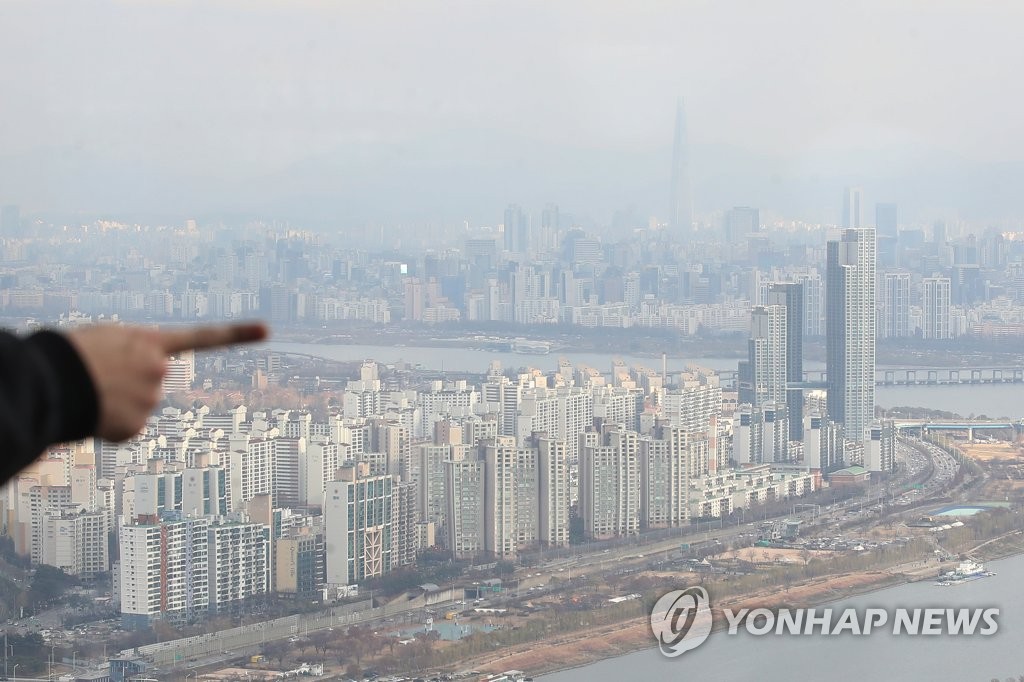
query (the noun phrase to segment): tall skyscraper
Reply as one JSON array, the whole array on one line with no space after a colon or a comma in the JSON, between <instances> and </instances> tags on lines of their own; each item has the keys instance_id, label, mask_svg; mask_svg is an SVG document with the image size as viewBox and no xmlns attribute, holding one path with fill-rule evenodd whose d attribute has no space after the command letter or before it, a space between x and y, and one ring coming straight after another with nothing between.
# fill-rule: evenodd
<instances>
[{"instance_id":1,"label":"tall skyscraper","mask_svg":"<svg viewBox=\"0 0 1024 682\"><path fill-rule=\"evenodd\" d=\"M900 272L886 273L884 277L882 305L882 338L902 338L910 335L910 273Z\"/></svg>"},{"instance_id":2,"label":"tall skyscraper","mask_svg":"<svg viewBox=\"0 0 1024 682\"><path fill-rule=\"evenodd\" d=\"M876 228L878 237L898 237L898 212L896 203L878 203L876 206Z\"/></svg>"},{"instance_id":3,"label":"tall skyscraper","mask_svg":"<svg viewBox=\"0 0 1024 682\"><path fill-rule=\"evenodd\" d=\"M748 235L760 231L759 209L749 207L735 207L725 213L724 228L724 237L727 244L738 243Z\"/></svg>"},{"instance_id":4,"label":"tall skyscraper","mask_svg":"<svg viewBox=\"0 0 1024 682\"><path fill-rule=\"evenodd\" d=\"M810 337L825 337L825 288L824 283L819 273L815 271L805 274L798 274L795 279L802 285L804 325L804 335Z\"/></svg>"},{"instance_id":5,"label":"tall skyscraper","mask_svg":"<svg viewBox=\"0 0 1024 682\"><path fill-rule=\"evenodd\" d=\"M783 403L786 398L787 370L786 372L787 311L784 305L754 306L751 313L751 333L749 343L749 369L752 386L751 396L754 407L772 403Z\"/></svg>"},{"instance_id":6,"label":"tall skyscraper","mask_svg":"<svg viewBox=\"0 0 1024 682\"><path fill-rule=\"evenodd\" d=\"M861 188L855 187L848 187L844 189L843 202L843 211L841 227L854 229L863 227L863 192Z\"/></svg>"},{"instance_id":7,"label":"tall skyscraper","mask_svg":"<svg viewBox=\"0 0 1024 682\"><path fill-rule=\"evenodd\" d=\"M803 382L802 356L804 325L804 286L799 282L775 282L770 285L768 293L768 304L782 306L786 309L786 324L785 328L786 342L786 377L787 387L785 401L788 409L790 440L803 440L803 392L801 388L790 387L789 384Z\"/></svg>"},{"instance_id":8,"label":"tall skyscraper","mask_svg":"<svg viewBox=\"0 0 1024 682\"><path fill-rule=\"evenodd\" d=\"M526 253L530 247L530 231L529 216L523 212L522 207L517 204L511 204L505 209L504 226L504 240L505 250L514 253Z\"/></svg>"},{"instance_id":9,"label":"tall skyscraper","mask_svg":"<svg viewBox=\"0 0 1024 682\"><path fill-rule=\"evenodd\" d=\"M863 442L868 438L874 414L875 390L875 351L876 313L875 306L876 249L874 228L842 229L839 239L827 242L826 294L827 298L826 338L827 406L828 418L843 425L846 439Z\"/></svg>"},{"instance_id":10,"label":"tall skyscraper","mask_svg":"<svg viewBox=\"0 0 1024 682\"><path fill-rule=\"evenodd\" d=\"M951 289L951 279L944 277L929 277L922 280L923 333L923 339L943 340L952 338L950 319Z\"/></svg>"},{"instance_id":11,"label":"tall skyscraper","mask_svg":"<svg viewBox=\"0 0 1024 682\"><path fill-rule=\"evenodd\" d=\"M681 98L677 104L674 137L671 179L671 216L670 225L676 236L686 237L692 235L693 229L692 195L689 162L689 154L684 107L684 103Z\"/></svg>"}]
</instances>

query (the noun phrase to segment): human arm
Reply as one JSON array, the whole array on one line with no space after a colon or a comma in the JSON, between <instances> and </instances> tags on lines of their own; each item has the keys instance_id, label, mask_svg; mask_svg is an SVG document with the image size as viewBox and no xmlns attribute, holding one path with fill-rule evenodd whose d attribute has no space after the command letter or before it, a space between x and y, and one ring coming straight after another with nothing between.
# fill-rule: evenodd
<instances>
[{"instance_id":1,"label":"human arm","mask_svg":"<svg viewBox=\"0 0 1024 682\"><path fill-rule=\"evenodd\" d=\"M0 331L0 454L0 483L5 482L37 457L51 444L83 438L91 434L96 426L99 412L98 399L92 380L78 352L65 335L51 331L43 331L24 338Z\"/></svg>"},{"instance_id":2,"label":"human arm","mask_svg":"<svg viewBox=\"0 0 1024 682\"><path fill-rule=\"evenodd\" d=\"M267 336L267 328L260 324L239 324L170 331L162 331L132 326L98 325L79 328L66 335L48 331L23 338L0 333L0 448L0 484L12 477L51 445L95 435L108 440L122 441L138 433L161 398L161 386L168 356L188 349L201 349L261 340Z\"/></svg>"}]
</instances>

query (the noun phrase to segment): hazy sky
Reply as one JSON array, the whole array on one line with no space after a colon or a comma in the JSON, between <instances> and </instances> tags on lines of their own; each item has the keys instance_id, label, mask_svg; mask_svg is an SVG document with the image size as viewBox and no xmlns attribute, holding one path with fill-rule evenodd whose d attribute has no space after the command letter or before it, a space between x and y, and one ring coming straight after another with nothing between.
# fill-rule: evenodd
<instances>
[{"instance_id":1,"label":"hazy sky","mask_svg":"<svg viewBox=\"0 0 1024 682\"><path fill-rule=\"evenodd\" d=\"M666 213L673 113L677 97L686 97L697 216L738 203L817 220L836 220L843 184L862 184L867 200L897 200L908 217L1024 218L1024 132L1020 68L1024 62L1024 2L975 0L618 2L302 2L213 2L0 0L0 201L38 210L230 212L327 219L341 227L367 220L498 222L505 203L519 202L534 210L551 200L576 213L606 220L612 210L634 204L641 215Z\"/></svg>"}]
</instances>

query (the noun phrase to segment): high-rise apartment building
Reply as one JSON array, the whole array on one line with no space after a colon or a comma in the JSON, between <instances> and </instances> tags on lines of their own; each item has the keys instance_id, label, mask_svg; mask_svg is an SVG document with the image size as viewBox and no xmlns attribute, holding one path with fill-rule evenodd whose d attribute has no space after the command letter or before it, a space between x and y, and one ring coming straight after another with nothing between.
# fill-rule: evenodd
<instances>
[{"instance_id":1,"label":"high-rise apartment building","mask_svg":"<svg viewBox=\"0 0 1024 682\"><path fill-rule=\"evenodd\" d=\"M182 500L181 509L186 515L199 516L222 516L227 514L227 479L225 470L217 465L209 467L185 469L181 476L182 484Z\"/></svg>"},{"instance_id":2,"label":"high-rise apartment building","mask_svg":"<svg viewBox=\"0 0 1024 682\"><path fill-rule=\"evenodd\" d=\"M885 273L883 280L883 291L881 316L882 338L903 338L911 335L910 324L910 294L911 278L910 273L903 272Z\"/></svg>"},{"instance_id":3,"label":"high-rise apartment building","mask_svg":"<svg viewBox=\"0 0 1024 682\"><path fill-rule=\"evenodd\" d=\"M733 433L733 458L739 465L786 462L790 460L789 439L789 430L787 409L784 403L768 403L760 406L742 405L737 407Z\"/></svg>"},{"instance_id":4,"label":"high-rise apartment building","mask_svg":"<svg viewBox=\"0 0 1024 682\"><path fill-rule=\"evenodd\" d=\"M424 443L413 446L413 456L418 461L417 472L415 479L418 513L418 517L425 522L435 523L438 528L444 528L446 511L445 482L446 462L452 460L462 460L465 456L467 446L460 444L443 444Z\"/></svg>"},{"instance_id":5,"label":"high-rise apartment building","mask_svg":"<svg viewBox=\"0 0 1024 682\"><path fill-rule=\"evenodd\" d=\"M61 568L66 574L87 577L106 572L110 569L108 550L108 534L110 530L110 514L105 510L87 511L81 505L73 504L65 507L53 507L43 513L40 554L40 563Z\"/></svg>"},{"instance_id":6,"label":"high-rise apartment building","mask_svg":"<svg viewBox=\"0 0 1024 682\"><path fill-rule=\"evenodd\" d=\"M176 621L191 622L206 612L209 604L209 565L208 556L210 519L204 518L157 521L153 516L121 527L119 535L120 558L119 565L120 573L119 586L122 618L128 628L148 627L154 619L165 618Z\"/></svg>"},{"instance_id":7,"label":"high-rise apartment building","mask_svg":"<svg viewBox=\"0 0 1024 682\"><path fill-rule=\"evenodd\" d=\"M565 440L551 438L539 433L533 440L538 454L538 484L537 495L539 499L538 518L538 533L540 542L546 547L558 547L567 546L569 541L569 512L571 503L569 454L567 444Z\"/></svg>"},{"instance_id":8,"label":"high-rise apartment building","mask_svg":"<svg viewBox=\"0 0 1024 682\"><path fill-rule=\"evenodd\" d=\"M804 337L820 338L825 336L825 287L824 282L817 271L795 276L796 281L802 285L804 312Z\"/></svg>"},{"instance_id":9,"label":"high-rise apartment building","mask_svg":"<svg viewBox=\"0 0 1024 682\"><path fill-rule=\"evenodd\" d=\"M455 559L473 558L483 553L485 546L485 462L480 458L446 461L445 492L447 511L445 520L448 545Z\"/></svg>"},{"instance_id":10,"label":"high-rise apartment building","mask_svg":"<svg viewBox=\"0 0 1024 682\"><path fill-rule=\"evenodd\" d=\"M278 438L261 435L255 437L248 434L233 434L229 439L228 452L221 457L227 476L228 506L229 511L242 511L246 502L261 494L274 495L274 471Z\"/></svg>"},{"instance_id":11,"label":"high-rise apartment building","mask_svg":"<svg viewBox=\"0 0 1024 682\"><path fill-rule=\"evenodd\" d=\"M325 496L324 511L327 552L327 584L342 586L357 583L364 579L381 575L391 569L392 535L393 530L392 491L394 480L390 475L369 476L367 466L362 463L342 468L343 480L328 481Z\"/></svg>"},{"instance_id":12,"label":"high-rise apartment building","mask_svg":"<svg viewBox=\"0 0 1024 682\"><path fill-rule=\"evenodd\" d=\"M276 540L275 591L280 594L294 597L301 600L313 601L319 599L326 580L324 560L325 544L323 532L310 527L302 527L291 531L286 535Z\"/></svg>"},{"instance_id":13,"label":"high-rise apartment building","mask_svg":"<svg viewBox=\"0 0 1024 682\"><path fill-rule=\"evenodd\" d=\"M209 594L208 607L211 611L235 611L245 600L268 593L270 575L268 539L262 524L227 520L209 526L207 539L208 585Z\"/></svg>"},{"instance_id":14,"label":"high-rise apartment building","mask_svg":"<svg viewBox=\"0 0 1024 682\"><path fill-rule=\"evenodd\" d=\"M722 415L722 391L718 375L711 371L698 368L691 368L679 376L676 386L665 391L662 406L662 415L672 425L693 433L710 432L712 419Z\"/></svg>"},{"instance_id":15,"label":"high-rise apartment building","mask_svg":"<svg viewBox=\"0 0 1024 682\"><path fill-rule=\"evenodd\" d=\"M787 370L787 308L783 305L754 306L751 312L751 331L748 350L751 403L756 406L772 403L783 403L786 398Z\"/></svg>"},{"instance_id":16,"label":"high-rise apartment building","mask_svg":"<svg viewBox=\"0 0 1024 682\"><path fill-rule=\"evenodd\" d=\"M872 424L870 438L865 444L864 457L864 465L870 472L892 472L895 467L895 427L892 420L881 421Z\"/></svg>"},{"instance_id":17,"label":"high-rise apartment building","mask_svg":"<svg viewBox=\"0 0 1024 682\"><path fill-rule=\"evenodd\" d=\"M691 458L701 458L700 452L693 452L701 442L707 448L708 438L690 434L681 428L663 425L656 428L651 436L642 437L639 442L640 512L640 525L645 528L671 527L681 525L689 520L689 494Z\"/></svg>"},{"instance_id":18,"label":"high-rise apartment building","mask_svg":"<svg viewBox=\"0 0 1024 682\"><path fill-rule=\"evenodd\" d=\"M339 459L339 445L330 441L329 437L321 435L310 436L310 440L305 449L305 457L298 459L298 506L304 506L323 507L324 493L327 481L333 479L341 463Z\"/></svg>"},{"instance_id":19,"label":"high-rise apartment building","mask_svg":"<svg viewBox=\"0 0 1024 682\"><path fill-rule=\"evenodd\" d=\"M176 393L190 390L195 379L195 372L194 351L188 350L180 353L169 359L167 363L167 370L163 379L162 388L163 393Z\"/></svg>"},{"instance_id":20,"label":"high-rise apartment building","mask_svg":"<svg viewBox=\"0 0 1024 682\"><path fill-rule=\"evenodd\" d=\"M785 402L788 412L790 431L789 436L790 440L802 441L803 425L803 389L791 385L803 382L803 343L805 307L804 302L804 288L800 283L790 282L774 282L769 285L767 300L769 306L776 305L785 307L786 313L785 333L786 337L786 380L787 384Z\"/></svg>"},{"instance_id":21,"label":"high-rise apartment building","mask_svg":"<svg viewBox=\"0 0 1024 682\"><path fill-rule=\"evenodd\" d=\"M485 446L485 550L494 557L514 557L519 550L535 544L539 536L538 501L539 478L537 449L527 447L516 447L514 439L498 439L497 443Z\"/></svg>"},{"instance_id":22,"label":"high-rise apartment building","mask_svg":"<svg viewBox=\"0 0 1024 682\"><path fill-rule=\"evenodd\" d=\"M930 277L922 279L922 334L924 339L935 340L944 340L952 338L950 313L951 309L951 279L944 277Z\"/></svg>"},{"instance_id":23,"label":"high-rise apartment building","mask_svg":"<svg viewBox=\"0 0 1024 682\"><path fill-rule=\"evenodd\" d=\"M580 491L580 509L586 536L601 539L634 534L640 529L639 438L637 433L614 425L600 432L591 431L581 434Z\"/></svg>"},{"instance_id":24,"label":"high-rise apartment building","mask_svg":"<svg viewBox=\"0 0 1024 682\"><path fill-rule=\"evenodd\" d=\"M418 552L421 548L419 544L420 535L418 531L418 521L416 483L409 481L392 481L392 502L391 543L390 566L387 570L391 570L415 563Z\"/></svg>"},{"instance_id":25,"label":"high-rise apartment building","mask_svg":"<svg viewBox=\"0 0 1024 682\"><path fill-rule=\"evenodd\" d=\"M875 287L876 269L875 230L871 228L841 230L840 238L827 242L827 278L826 358L828 418L843 425L845 438L862 443L868 436L870 426L874 419L875 393L875 342L876 332Z\"/></svg>"}]
</instances>

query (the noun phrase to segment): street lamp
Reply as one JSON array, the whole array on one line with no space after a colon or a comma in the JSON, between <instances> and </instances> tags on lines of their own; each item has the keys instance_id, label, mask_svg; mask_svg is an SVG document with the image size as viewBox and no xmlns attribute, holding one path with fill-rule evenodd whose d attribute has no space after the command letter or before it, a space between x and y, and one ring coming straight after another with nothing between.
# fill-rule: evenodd
<instances>
[{"instance_id":1,"label":"street lamp","mask_svg":"<svg viewBox=\"0 0 1024 682\"><path fill-rule=\"evenodd\" d=\"M13 682L16 682L17 679L16 676L17 667L21 664L19 663L20 664L15 664L13 667Z\"/></svg>"}]
</instances>

